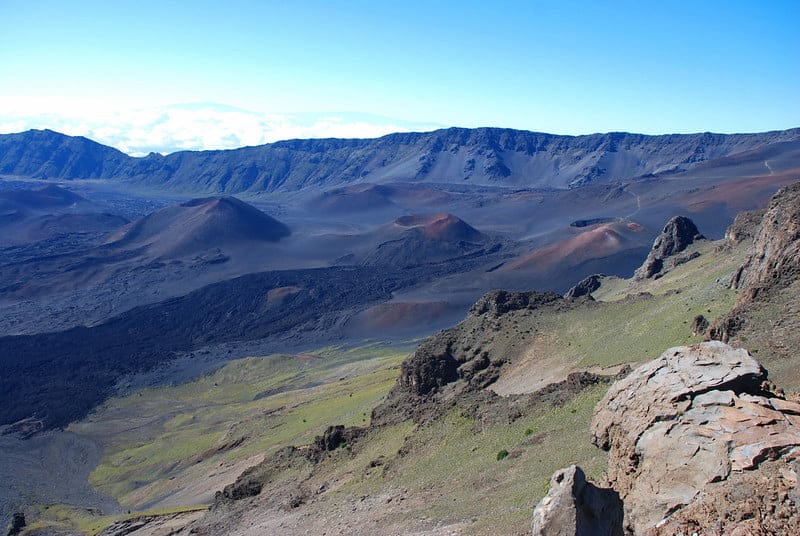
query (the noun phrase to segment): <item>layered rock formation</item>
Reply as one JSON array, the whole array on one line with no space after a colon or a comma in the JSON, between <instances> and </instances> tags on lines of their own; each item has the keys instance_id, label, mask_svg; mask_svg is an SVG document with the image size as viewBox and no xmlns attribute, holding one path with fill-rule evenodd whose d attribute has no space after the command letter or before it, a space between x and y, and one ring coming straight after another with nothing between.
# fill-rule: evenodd
<instances>
[{"instance_id":1,"label":"layered rock formation","mask_svg":"<svg viewBox=\"0 0 800 536\"><path fill-rule=\"evenodd\" d=\"M800 404L765 389L766 372L746 350L732 348L720 342L707 342L695 346L671 348L657 359L641 366L611 387L596 409L591 429L593 443L609 452L607 482L624 500L626 531L636 534L660 533L673 534L698 526L708 534L731 534L747 525L752 516L742 520L734 513L749 511L763 516L783 508L779 534L793 534L800 530L800 513L795 502L778 492L760 497L737 497L735 490L745 485L755 489L765 473L759 469L767 460L777 460L778 466L765 469L785 476L787 490L798 481L794 461L800 454ZM711 527L698 520L697 512L716 511L720 517ZM553 530L542 530L534 523L535 534L564 534ZM720 497L727 497L727 504L720 503ZM736 504L754 500L755 504ZM592 534L578 531L569 534Z\"/></svg>"},{"instance_id":2,"label":"layered rock formation","mask_svg":"<svg viewBox=\"0 0 800 536\"><path fill-rule=\"evenodd\" d=\"M692 220L684 216L675 216L667 222L660 235L655 239L652 248L643 264L635 273L635 278L642 279L659 277L669 268L687 260L692 256L685 258L676 257L677 254L683 251L694 242L704 238Z\"/></svg>"}]
</instances>

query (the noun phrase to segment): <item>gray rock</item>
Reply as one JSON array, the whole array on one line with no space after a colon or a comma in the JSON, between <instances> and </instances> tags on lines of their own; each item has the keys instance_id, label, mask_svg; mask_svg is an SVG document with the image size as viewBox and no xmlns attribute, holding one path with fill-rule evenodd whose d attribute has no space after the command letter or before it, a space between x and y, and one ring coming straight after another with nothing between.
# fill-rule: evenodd
<instances>
[{"instance_id":1,"label":"gray rock","mask_svg":"<svg viewBox=\"0 0 800 536\"><path fill-rule=\"evenodd\" d=\"M684 216L675 216L667 222L661 233L655 240L651 250L642 266L635 272L635 278L640 279L654 278L664 273L668 259L683 251L691 244L696 241L705 238L700 233L692 220ZM679 262L673 262L674 265L683 262L689 259L683 259Z\"/></svg>"},{"instance_id":2,"label":"gray rock","mask_svg":"<svg viewBox=\"0 0 800 536\"><path fill-rule=\"evenodd\" d=\"M622 536L623 505L618 495L614 490L597 487L587 481L584 473L576 464L558 471L552 477L548 493L534 509L532 524L532 535L538 536Z\"/></svg>"},{"instance_id":3,"label":"gray rock","mask_svg":"<svg viewBox=\"0 0 800 536\"><path fill-rule=\"evenodd\" d=\"M761 389L767 374L746 350L732 348L720 342L708 342L693 346L672 348L657 359L639 367L610 388L604 399L597 406L591 428L595 444L609 451L608 480L625 502L626 526L635 533L644 533L662 525L675 513L688 506L702 503L711 490L726 485L731 473L757 468L765 459L774 459L795 451L800 444L800 404L778 398Z\"/></svg>"},{"instance_id":4,"label":"gray rock","mask_svg":"<svg viewBox=\"0 0 800 536\"><path fill-rule=\"evenodd\" d=\"M583 279L570 289L565 295L566 298L576 298L584 296L592 296L590 295L601 287L601 279L605 276L602 274L592 274Z\"/></svg>"},{"instance_id":5,"label":"gray rock","mask_svg":"<svg viewBox=\"0 0 800 536\"><path fill-rule=\"evenodd\" d=\"M692 322L691 329L692 335L695 336L703 335L708 328L709 324L708 320L702 315L698 315L694 317Z\"/></svg>"}]
</instances>

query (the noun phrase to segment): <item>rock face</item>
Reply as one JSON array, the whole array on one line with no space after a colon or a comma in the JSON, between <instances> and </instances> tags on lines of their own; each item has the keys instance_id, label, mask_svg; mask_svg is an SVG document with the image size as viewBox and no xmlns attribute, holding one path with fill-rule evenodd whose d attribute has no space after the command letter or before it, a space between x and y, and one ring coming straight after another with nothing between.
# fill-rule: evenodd
<instances>
[{"instance_id":1,"label":"rock face","mask_svg":"<svg viewBox=\"0 0 800 536\"><path fill-rule=\"evenodd\" d=\"M590 296L592 292L593 292L600 288L601 284L602 274L593 274L583 279L570 289L565 295L566 298L572 298L572 299L584 296Z\"/></svg>"},{"instance_id":2,"label":"rock face","mask_svg":"<svg viewBox=\"0 0 800 536\"><path fill-rule=\"evenodd\" d=\"M556 472L551 480L549 492L536 507L533 514L532 536L621 536L623 532L623 504L615 490L599 488L587 481L583 472L579 467L573 465L568 468Z\"/></svg>"},{"instance_id":3,"label":"rock face","mask_svg":"<svg viewBox=\"0 0 800 536\"><path fill-rule=\"evenodd\" d=\"M608 480L624 501L628 529L638 534L664 525L673 514L688 506L697 507L721 489L726 489L732 474L757 468L765 460L793 456L800 444L800 404L780 398L761 389L767 374L746 350L732 348L720 342L707 342L695 346L671 348L657 359L634 370L629 376L613 385L596 409L591 429L594 443L609 452ZM735 525L730 525L723 533L729 533Z\"/></svg>"},{"instance_id":4,"label":"rock face","mask_svg":"<svg viewBox=\"0 0 800 536\"><path fill-rule=\"evenodd\" d=\"M773 197L757 228L753 229L752 222L760 213L746 213L738 218L726 235L734 243L738 237L754 236L752 252L732 277L731 286L741 290L734 310L714 321L707 332L707 338L719 340L726 342L744 328L752 308L768 302L775 292L782 292L800 280L800 181L778 191ZM797 316L789 311L785 311L786 317ZM784 332L781 338L788 339Z\"/></svg>"},{"instance_id":5,"label":"rock face","mask_svg":"<svg viewBox=\"0 0 800 536\"><path fill-rule=\"evenodd\" d=\"M692 220L684 216L676 216L668 221L661 233L655 240L651 250L642 266L635 273L636 279L642 279L658 277L669 267L667 260L674 257L679 253L683 251L691 244L696 241L705 238L700 233ZM680 264L681 259L674 258L672 264Z\"/></svg>"},{"instance_id":6,"label":"rock face","mask_svg":"<svg viewBox=\"0 0 800 536\"><path fill-rule=\"evenodd\" d=\"M757 232L765 212L764 210L753 210L739 213L725 233L725 240L734 244L738 244L747 240L753 240Z\"/></svg>"},{"instance_id":7,"label":"rock face","mask_svg":"<svg viewBox=\"0 0 800 536\"><path fill-rule=\"evenodd\" d=\"M800 277L800 183L796 183L781 190L773 196L756 234L752 253L735 276L733 283L735 287L745 290L740 301L752 299L765 290L775 286L783 287Z\"/></svg>"},{"instance_id":8,"label":"rock face","mask_svg":"<svg viewBox=\"0 0 800 536\"><path fill-rule=\"evenodd\" d=\"M523 292L491 291L483 296L471 307L465 320L453 328L442 331L428 338L402 363L399 378L385 401L372 411L372 424L396 423L406 419L425 420L447 406L439 399L454 390L473 392L481 391L492 384L498 379L501 369L507 361L502 351L498 351L493 342L494 335L502 331L500 327L506 314L533 313L549 308L572 307L573 303L565 300L555 292Z\"/></svg>"}]
</instances>

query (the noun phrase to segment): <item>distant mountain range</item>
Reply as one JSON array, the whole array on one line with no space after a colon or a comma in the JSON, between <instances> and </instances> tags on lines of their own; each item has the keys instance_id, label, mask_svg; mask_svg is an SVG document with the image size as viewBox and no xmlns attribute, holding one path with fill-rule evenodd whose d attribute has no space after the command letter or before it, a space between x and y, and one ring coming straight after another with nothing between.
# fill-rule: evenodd
<instances>
[{"instance_id":1,"label":"distant mountain range","mask_svg":"<svg viewBox=\"0 0 800 536\"><path fill-rule=\"evenodd\" d=\"M654 136L624 133L565 136L497 128L452 128L423 133L397 133L374 139L315 139L283 141L259 146L217 151L183 151L164 156L156 153L137 158L82 137L72 137L48 130L35 130L0 136L0 175L64 180L101 178L127 181L137 185L183 192L225 194L298 191L306 189L323 190L359 183L423 182L481 186L563 189L694 169L703 163L724 158L755 158L772 148L797 150L800 143L800 129L751 134L683 134Z\"/></svg>"}]
</instances>

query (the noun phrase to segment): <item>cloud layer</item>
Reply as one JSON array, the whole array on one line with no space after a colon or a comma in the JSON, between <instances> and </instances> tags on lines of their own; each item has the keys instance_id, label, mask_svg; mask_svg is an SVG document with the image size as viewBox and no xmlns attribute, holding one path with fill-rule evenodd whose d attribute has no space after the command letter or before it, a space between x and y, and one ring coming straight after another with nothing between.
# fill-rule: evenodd
<instances>
[{"instance_id":1,"label":"cloud layer","mask_svg":"<svg viewBox=\"0 0 800 536\"><path fill-rule=\"evenodd\" d=\"M372 138L395 132L432 130L443 126L429 123L417 123L358 113L323 113L277 114L261 113L213 103L198 103L135 109L119 109L108 103L51 98L5 97L0 102L0 133L19 132L33 128L47 128L67 134L84 136L136 156L157 152L164 154L182 150L226 149L296 138Z\"/></svg>"}]
</instances>

